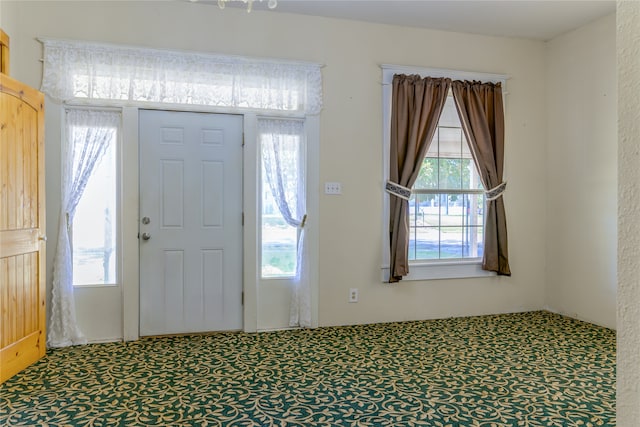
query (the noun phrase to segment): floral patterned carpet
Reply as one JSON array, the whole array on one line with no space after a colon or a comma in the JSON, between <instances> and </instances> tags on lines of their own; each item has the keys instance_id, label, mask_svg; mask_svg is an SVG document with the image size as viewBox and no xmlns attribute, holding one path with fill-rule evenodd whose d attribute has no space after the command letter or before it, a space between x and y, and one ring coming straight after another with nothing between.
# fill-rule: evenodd
<instances>
[{"instance_id":1,"label":"floral patterned carpet","mask_svg":"<svg viewBox=\"0 0 640 427\"><path fill-rule=\"evenodd\" d=\"M143 339L137 342L90 345L49 351L44 359L0 386L0 426L338 426L544 426L615 426L615 392L616 344L614 331L545 312L530 313L251 334L226 333L198 336Z\"/></svg>"}]
</instances>

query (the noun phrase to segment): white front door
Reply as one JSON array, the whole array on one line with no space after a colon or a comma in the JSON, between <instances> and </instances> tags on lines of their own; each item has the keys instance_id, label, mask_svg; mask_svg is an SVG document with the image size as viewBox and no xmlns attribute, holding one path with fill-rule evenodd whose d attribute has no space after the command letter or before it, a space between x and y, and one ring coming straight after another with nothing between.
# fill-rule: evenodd
<instances>
[{"instance_id":1,"label":"white front door","mask_svg":"<svg viewBox=\"0 0 640 427\"><path fill-rule=\"evenodd\" d=\"M242 144L243 116L201 113L141 110L139 118L140 164L140 222L139 226L140 258L140 336L243 329L242 298Z\"/></svg>"}]
</instances>

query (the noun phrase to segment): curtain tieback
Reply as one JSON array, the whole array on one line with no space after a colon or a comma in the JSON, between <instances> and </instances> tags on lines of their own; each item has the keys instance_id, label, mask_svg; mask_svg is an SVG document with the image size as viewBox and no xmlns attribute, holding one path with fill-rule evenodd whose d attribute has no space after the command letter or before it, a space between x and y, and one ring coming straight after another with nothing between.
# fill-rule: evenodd
<instances>
[{"instance_id":1,"label":"curtain tieback","mask_svg":"<svg viewBox=\"0 0 640 427\"><path fill-rule=\"evenodd\" d=\"M400 185L391 181L387 181L385 188L385 190L389 193L405 200L409 200L411 196L412 191L408 188Z\"/></svg>"},{"instance_id":2,"label":"curtain tieback","mask_svg":"<svg viewBox=\"0 0 640 427\"><path fill-rule=\"evenodd\" d=\"M492 201L497 199L502 196L504 192L506 189L506 182L501 183L495 187L485 192L485 200L488 201Z\"/></svg>"},{"instance_id":3,"label":"curtain tieback","mask_svg":"<svg viewBox=\"0 0 640 427\"><path fill-rule=\"evenodd\" d=\"M307 220L307 214L304 214L304 215L300 223L300 226L299 226L301 229L304 228Z\"/></svg>"}]
</instances>

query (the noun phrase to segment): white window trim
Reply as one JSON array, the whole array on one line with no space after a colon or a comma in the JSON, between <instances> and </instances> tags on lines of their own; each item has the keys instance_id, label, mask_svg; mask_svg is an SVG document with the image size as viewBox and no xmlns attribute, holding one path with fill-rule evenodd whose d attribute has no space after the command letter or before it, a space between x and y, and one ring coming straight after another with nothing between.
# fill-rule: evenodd
<instances>
[{"instance_id":1,"label":"white window trim","mask_svg":"<svg viewBox=\"0 0 640 427\"><path fill-rule=\"evenodd\" d=\"M504 88L509 77L507 75L471 72L464 71L383 64L381 66L383 77L382 85L383 145L383 177L381 185L383 197L382 232L382 255L381 280L385 283L389 281L390 271L389 215L390 197L384 189L384 185L389 179L390 142L390 132L392 89L392 81L395 74L419 75L423 77L446 77L455 80L477 80L485 82L501 83L505 94ZM410 272L407 276L403 277L403 281L417 281L441 279L466 278L496 276L494 272L482 270L480 258L425 261L410 261Z\"/></svg>"},{"instance_id":2,"label":"white window trim","mask_svg":"<svg viewBox=\"0 0 640 427\"><path fill-rule=\"evenodd\" d=\"M258 262L260 274L259 280L262 282L275 281L283 281L290 284L295 278L295 273L285 274L277 276L264 276L262 273L262 258L263 254L262 249L262 222L263 200L263 192L272 190L262 187L262 179L263 165L261 155L262 151L262 147L259 140L260 134L258 130L258 142L257 151L260 158L257 171L258 187L258 194L259 194L257 211L259 224L258 231ZM272 119L279 118L292 121L296 120L303 122L303 132L301 135L300 149L298 159L301 164L303 178L302 182L306 184L307 180L308 159L307 152L307 120L293 117L276 117L268 115L258 115L256 120L265 119ZM309 188L304 188L303 190L308 201L308 196Z\"/></svg>"},{"instance_id":3,"label":"white window trim","mask_svg":"<svg viewBox=\"0 0 640 427\"><path fill-rule=\"evenodd\" d=\"M114 215L116 219L116 256L115 281L110 283L95 284L97 283L77 284L72 282L74 289L100 288L112 288L121 286L123 279L123 248L122 243L123 239L122 228L122 164L123 138L123 120L121 116L120 126L117 130L116 145L116 181L115 185L116 191L116 211ZM95 104L91 105L82 105L67 103L62 103L62 113L60 117L60 126L61 144L69 144L67 132L66 112L73 109L82 110L92 110L121 112L120 108L103 107ZM61 157L60 162L61 170L64 170L64 165L65 159ZM61 182L61 188L65 184Z\"/></svg>"}]
</instances>

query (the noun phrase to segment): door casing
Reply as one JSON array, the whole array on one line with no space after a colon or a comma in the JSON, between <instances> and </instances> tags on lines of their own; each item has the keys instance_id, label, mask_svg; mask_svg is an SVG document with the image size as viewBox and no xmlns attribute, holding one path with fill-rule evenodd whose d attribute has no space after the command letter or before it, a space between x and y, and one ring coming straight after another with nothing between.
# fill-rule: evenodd
<instances>
[{"instance_id":1,"label":"door casing","mask_svg":"<svg viewBox=\"0 0 640 427\"><path fill-rule=\"evenodd\" d=\"M243 194L244 226L243 233L243 248L244 332L255 332L266 329L258 323L260 273L258 266L258 182L257 172L260 159L257 144L257 113L225 108L195 107L186 108L180 105L145 104L143 108L148 109L205 112L228 114L242 114L244 119ZM139 213L139 194L138 185L123 185L122 190L122 274L122 308L123 340L132 341L139 339L139 255L138 251ZM312 327L319 326L318 305L319 205L319 190L320 186L319 169L320 120L318 115L305 117L305 127L307 134L307 208L308 217L306 227L309 262L309 273L312 298ZM138 113L141 106L122 107L123 124L122 175L122 183L139 183L139 169Z\"/></svg>"}]
</instances>

